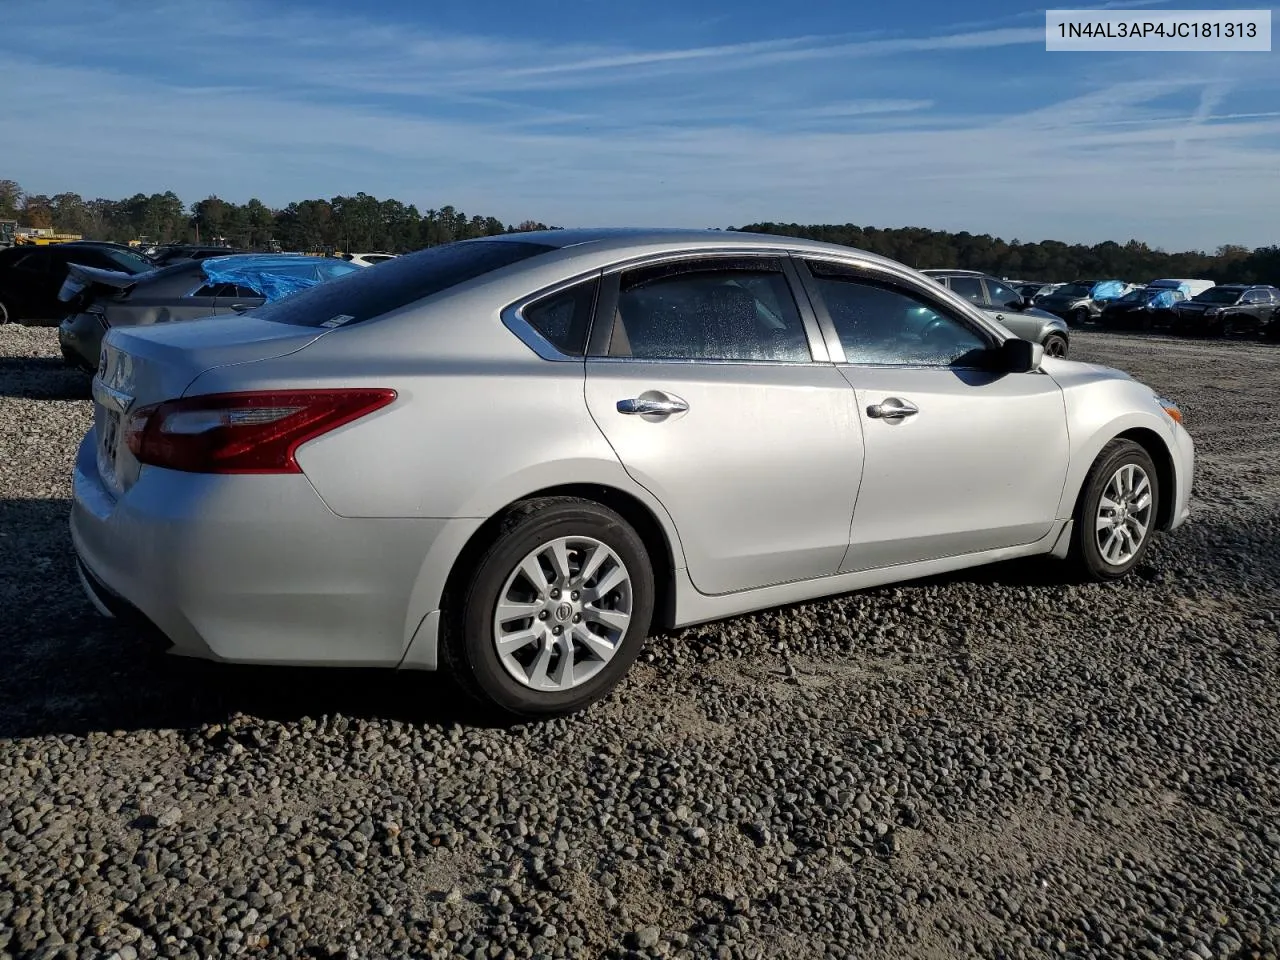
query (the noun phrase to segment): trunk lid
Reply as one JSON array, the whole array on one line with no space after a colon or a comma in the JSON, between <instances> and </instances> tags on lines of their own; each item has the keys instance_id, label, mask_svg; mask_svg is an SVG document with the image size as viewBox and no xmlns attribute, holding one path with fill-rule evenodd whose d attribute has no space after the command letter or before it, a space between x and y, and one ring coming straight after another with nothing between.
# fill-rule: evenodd
<instances>
[{"instance_id":1,"label":"trunk lid","mask_svg":"<svg viewBox=\"0 0 1280 960\"><path fill-rule=\"evenodd\" d=\"M69 304L72 312L78 312L98 293L116 294L127 293L139 280L149 274L131 274L124 272L86 266L72 262L67 264L68 274L59 291L58 296L59 301Z\"/></svg>"},{"instance_id":2,"label":"trunk lid","mask_svg":"<svg viewBox=\"0 0 1280 960\"><path fill-rule=\"evenodd\" d=\"M117 496L127 491L137 479L140 466L123 439L129 415L146 406L181 397L195 379L212 368L275 358L299 350L333 331L270 322L237 315L204 319L197 322L113 328L104 339L99 369L93 380L94 417L99 472L106 487Z\"/></svg>"}]
</instances>

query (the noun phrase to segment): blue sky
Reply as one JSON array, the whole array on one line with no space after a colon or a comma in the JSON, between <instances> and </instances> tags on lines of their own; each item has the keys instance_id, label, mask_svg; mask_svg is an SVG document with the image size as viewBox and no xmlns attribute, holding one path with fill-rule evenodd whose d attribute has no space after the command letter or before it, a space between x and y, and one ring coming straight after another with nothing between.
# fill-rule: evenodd
<instances>
[{"instance_id":1,"label":"blue sky","mask_svg":"<svg viewBox=\"0 0 1280 960\"><path fill-rule=\"evenodd\" d=\"M563 225L723 226L761 220L932 227L1029 240L1143 240L1171 249L1280 242L1280 61L1277 53L1046 53L1043 9L1008 0L905 0L883 5L844 0L683 0L433 0L382 0L363 9L348 0L0 0L0 173L34 192L116 197L171 188L189 202L212 193L241 202L255 195L269 204L356 191L519 221L526 217ZM1163 2L1160 8L1219 8L1226 4ZM1113 7L1154 6L1150 0L1128 0Z\"/></svg>"}]
</instances>

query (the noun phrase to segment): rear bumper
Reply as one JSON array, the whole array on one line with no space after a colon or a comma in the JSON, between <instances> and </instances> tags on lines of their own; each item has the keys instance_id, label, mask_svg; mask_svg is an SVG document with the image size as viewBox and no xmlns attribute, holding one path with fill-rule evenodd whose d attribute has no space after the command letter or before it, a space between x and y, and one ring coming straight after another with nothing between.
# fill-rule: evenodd
<instances>
[{"instance_id":1,"label":"rear bumper","mask_svg":"<svg viewBox=\"0 0 1280 960\"><path fill-rule=\"evenodd\" d=\"M94 314L78 313L63 319L58 328L59 343L62 354L68 364L81 367L90 371L97 371L102 342L106 332L105 324Z\"/></svg>"},{"instance_id":2,"label":"rear bumper","mask_svg":"<svg viewBox=\"0 0 1280 960\"><path fill-rule=\"evenodd\" d=\"M400 664L416 634L414 666L434 664L433 639L420 630L435 608L454 557L480 522L431 519L350 519L333 515L304 476L210 476L145 467L135 485L117 499L108 492L97 472L94 431L81 444L74 469L71 532L85 590L98 610L161 632L175 654L234 662L310 665L393 666Z\"/></svg>"}]
</instances>

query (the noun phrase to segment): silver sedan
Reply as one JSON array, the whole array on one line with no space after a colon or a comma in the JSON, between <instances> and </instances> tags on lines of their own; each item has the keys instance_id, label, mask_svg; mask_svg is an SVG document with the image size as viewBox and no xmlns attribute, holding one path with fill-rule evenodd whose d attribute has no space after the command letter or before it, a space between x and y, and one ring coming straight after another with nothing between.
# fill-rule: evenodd
<instances>
[{"instance_id":1,"label":"silver sedan","mask_svg":"<svg viewBox=\"0 0 1280 960\"><path fill-rule=\"evenodd\" d=\"M606 694L628 670L648 632L1011 558L1053 554L1077 577L1118 579L1140 563L1156 531L1175 528L1187 518L1194 454L1176 406L1115 369L1044 356L1042 346L1014 338L970 302L901 264L842 246L714 231L548 231L461 242L402 257L242 315L109 332L93 387L96 420L75 461L71 527L84 587L98 610L157 628L174 653L229 661L446 670L468 691L503 710L527 716L571 712Z\"/></svg>"}]
</instances>

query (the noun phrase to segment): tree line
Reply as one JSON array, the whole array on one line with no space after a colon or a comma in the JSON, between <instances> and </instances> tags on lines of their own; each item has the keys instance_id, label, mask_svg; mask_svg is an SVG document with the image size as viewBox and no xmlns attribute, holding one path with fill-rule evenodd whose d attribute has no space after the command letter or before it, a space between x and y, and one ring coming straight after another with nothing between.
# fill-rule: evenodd
<instances>
[{"instance_id":1,"label":"tree line","mask_svg":"<svg viewBox=\"0 0 1280 960\"><path fill-rule=\"evenodd\" d=\"M93 239L123 242L144 237L158 243L211 243L223 240L241 249L267 249L273 240L284 250L317 251L327 249L400 253L464 239L549 228L532 220L509 226L493 216L469 215L451 206L421 211L414 205L363 194L293 202L281 209L273 209L255 198L241 205L212 195L188 206L173 192L135 195L125 200L87 199L70 192L50 196L26 193L14 180L0 180L0 219L16 219L22 227L40 227Z\"/></svg>"},{"instance_id":2,"label":"tree line","mask_svg":"<svg viewBox=\"0 0 1280 960\"><path fill-rule=\"evenodd\" d=\"M159 243L210 242L220 238L241 249L266 249L273 240L286 250L314 251L327 249L400 253L463 239L548 228L532 219L511 226L492 216L470 215L449 206L425 210L393 199L381 200L365 193L294 202L275 210L255 198L241 205L212 195L188 206L173 192L138 194L124 200L86 199L71 191L52 196L25 193L16 181L0 179L0 219L17 219L22 226L49 228L90 238L126 242L143 236ZM730 229L801 237L857 247L916 267L973 269L1015 279L1054 281L1091 278L1144 282L1163 277L1205 278L1220 282L1280 283L1280 245L1250 249L1234 245L1219 246L1212 254L1203 251L1167 252L1136 240L1083 245L1050 240L1027 243L965 232L954 233L917 227L890 228L763 222Z\"/></svg>"},{"instance_id":3,"label":"tree line","mask_svg":"<svg viewBox=\"0 0 1280 960\"><path fill-rule=\"evenodd\" d=\"M1280 245L1253 249L1235 245L1220 246L1212 253L1193 251L1170 253L1133 239L1123 244L1108 241L1090 246L1050 240L1028 243L963 232L954 233L917 227L893 228L860 227L855 225L810 225L764 222L731 229L804 238L852 246L893 259L919 269L937 268L978 270L1004 278L1051 282L1081 279L1118 279L1130 282L1148 282L1161 278L1209 279L1219 283L1268 283L1280 285Z\"/></svg>"}]
</instances>

